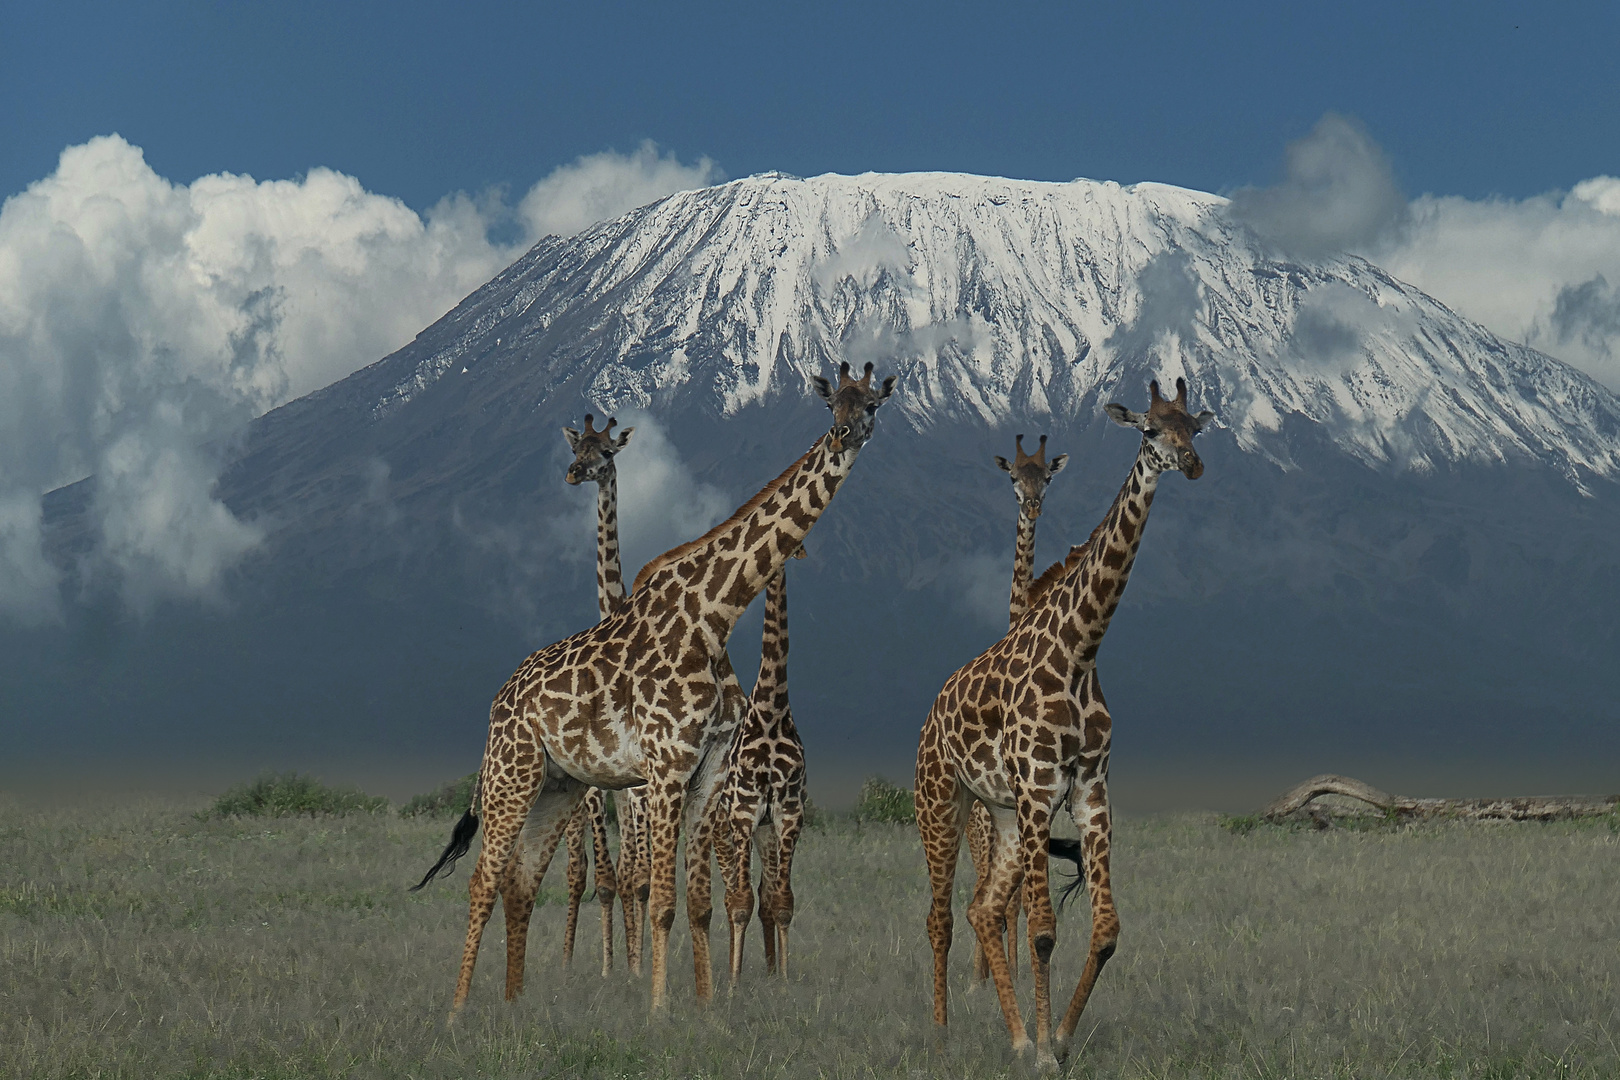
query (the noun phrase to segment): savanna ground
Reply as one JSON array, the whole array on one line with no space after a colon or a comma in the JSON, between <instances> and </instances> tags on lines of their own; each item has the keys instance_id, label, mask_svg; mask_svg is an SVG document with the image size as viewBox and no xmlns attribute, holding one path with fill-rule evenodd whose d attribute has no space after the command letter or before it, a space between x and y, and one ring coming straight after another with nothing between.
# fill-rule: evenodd
<instances>
[{"instance_id":1,"label":"savanna ground","mask_svg":"<svg viewBox=\"0 0 1620 1080\"><path fill-rule=\"evenodd\" d=\"M970 933L958 909L949 1036L937 1042L931 1029L926 872L912 827L835 820L806 834L797 863L792 979L764 979L756 922L741 993L724 993L724 912L714 917L720 995L705 1009L694 1000L684 909L678 915L670 1010L649 1019L645 986L624 972L622 938L612 979L596 975L596 905L587 902L576 969L560 971L560 865L536 914L525 998L504 1004L501 915L491 921L468 1009L452 1025L445 1020L466 922L464 862L452 880L407 893L447 840L449 820L362 813L341 817L199 819L200 804L148 801L81 809L39 808L0 796L0 1077L757 1077L1027 1076L1033 1067L1012 1057L992 991L970 985ZM1114 863L1124 936L1083 1021L1065 1073L1084 1077L1620 1077L1620 835L1614 822L1503 826L1442 825L1320 832L1226 828L1211 814L1121 820ZM1066 1003L1082 961L1087 918L1079 907L1061 918L1054 995ZM1032 1011L1027 975L1019 988L1026 1015Z\"/></svg>"}]
</instances>

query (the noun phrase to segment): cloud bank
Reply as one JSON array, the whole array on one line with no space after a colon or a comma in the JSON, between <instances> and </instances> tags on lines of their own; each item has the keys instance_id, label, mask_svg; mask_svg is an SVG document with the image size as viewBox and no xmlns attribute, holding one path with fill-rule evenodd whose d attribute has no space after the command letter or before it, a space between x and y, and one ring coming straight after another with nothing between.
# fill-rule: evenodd
<instances>
[{"instance_id":1,"label":"cloud bank","mask_svg":"<svg viewBox=\"0 0 1620 1080\"><path fill-rule=\"evenodd\" d=\"M217 598L222 575L263 541L260 526L239 520L212 495L224 454L247 421L277 405L340 378L396 349L505 266L545 232L572 232L674 191L715 180L718 171L706 158L689 168L646 143L632 155L597 154L562 167L532 187L514 210L496 198L450 195L421 216L396 199L368 192L354 178L320 167L298 180L261 181L224 173L177 185L153 172L139 149L115 135L65 149L55 171L0 206L0 610L33 621L57 609L60 575L41 552L40 494L92 476L95 547L82 568L87 579L114 586L137 611L164 599ZM513 244L491 242L491 228L521 223Z\"/></svg>"},{"instance_id":2,"label":"cloud bank","mask_svg":"<svg viewBox=\"0 0 1620 1080\"><path fill-rule=\"evenodd\" d=\"M1555 192L1519 200L1421 196L1411 204L1411 226L1402 240L1374 253L1380 265L1499 334L1555 356L1620 391L1620 183L1620 177L1600 176L1575 184L1569 192Z\"/></svg>"},{"instance_id":3,"label":"cloud bank","mask_svg":"<svg viewBox=\"0 0 1620 1080\"><path fill-rule=\"evenodd\" d=\"M1614 389L1620 389L1620 177L1598 176L1576 183L1572 188L1519 200L1425 195L1409 201L1402 196L1386 154L1357 120L1328 113L1307 136L1288 147L1286 177L1274 187L1242 189L1232 194L1228 212L1285 252L1309 258L1345 253L1361 254L1501 336L1526 344L1566 362Z\"/></svg>"},{"instance_id":4,"label":"cloud bank","mask_svg":"<svg viewBox=\"0 0 1620 1080\"><path fill-rule=\"evenodd\" d=\"M661 157L654 142L644 141L634 153L625 156L611 151L582 157L561 167L533 186L520 202L517 213L530 238L529 242L547 235L572 236L595 223L611 219L677 191L710 186L723 178L718 166L706 156L690 167L681 164L673 154Z\"/></svg>"},{"instance_id":5,"label":"cloud bank","mask_svg":"<svg viewBox=\"0 0 1620 1080\"><path fill-rule=\"evenodd\" d=\"M1331 112L1323 116L1308 135L1287 147L1286 179L1272 188L1243 188L1231 195L1230 212L1282 249L1307 259L1344 251L1363 251L1399 234L1407 221L1407 202L1396 184L1389 159L1360 122Z\"/></svg>"}]
</instances>

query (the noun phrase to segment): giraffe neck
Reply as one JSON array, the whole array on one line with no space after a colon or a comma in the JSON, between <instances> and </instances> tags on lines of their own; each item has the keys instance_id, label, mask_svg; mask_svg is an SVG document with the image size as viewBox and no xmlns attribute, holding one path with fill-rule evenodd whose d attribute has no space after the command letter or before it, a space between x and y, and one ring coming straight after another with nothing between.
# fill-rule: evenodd
<instances>
[{"instance_id":1,"label":"giraffe neck","mask_svg":"<svg viewBox=\"0 0 1620 1080\"><path fill-rule=\"evenodd\" d=\"M626 595L621 571L618 534L616 469L609 467L598 482L597 574L599 617L606 620L623 606Z\"/></svg>"},{"instance_id":2,"label":"giraffe neck","mask_svg":"<svg viewBox=\"0 0 1620 1080\"><path fill-rule=\"evenodd\" d=\"M711 648L722 650L737 619L782 567L817 521L852 468L858 451L848 448L833 452L825 435L812 448L727 520L699 539L665 553L644 567L633 584L631 604L639 611L648 611L665 602L678 605L709 639ZM679 601L682 594L696 594L696 611Z\"/></svg>"},{"instance_id":3,"label":"giraffe neck","mask_svg":"<svg viewBox=\"0 0 1620 1080\"><path fill-rule=\"evenodd\" d=\"M788 702L787 683L788 632L786 604L786 570L776 574L767 587L759 673L751 697L756 713L767 721L767 727L774 730L779 724Z\"/></svg>"},{"instance_id":4,"label":"giraffe neck","mask_svg":"<svg viewBox=\"0 0 1620 1080\"><path fill-rule=\"evenodd\" d=\"M1059 605L1062 614L1051 630L1065 646L1057 651L1070 654L1082 664L1093 661L1130 576L1160 475L1159 470L1151 463L1145 440L1130 472L1106 516L1088 542L1089 550L1054 592L1053 602Z\"/></svg>"},{"instance_id":5,"label":"giraffe neck","mask_svg":"<svg viewBox=\"0 0 1620 1080\"><path fill-rule=\"evenodd\" d=\"M1036 520L1030 517L1021 509L1018 516L1014 566L1010 602L1009 626L1014 623L1029 609L1028 595L1031 584L1035 545Z\"/></svg>"}]
</instances>

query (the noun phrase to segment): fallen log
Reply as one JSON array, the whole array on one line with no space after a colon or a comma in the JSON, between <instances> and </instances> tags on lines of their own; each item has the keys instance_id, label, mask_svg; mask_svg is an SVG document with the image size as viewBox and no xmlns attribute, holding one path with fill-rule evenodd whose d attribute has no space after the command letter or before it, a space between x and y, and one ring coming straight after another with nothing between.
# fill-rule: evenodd
<instances>
[{"instance_id":1,"label":"fallen log","mask_svg":"<svg viewBox=\"0 0 1620 1080\"><path fill-rule=\"evenodd\" d=\"M1309 820L1319 828L1326 828L1335 816L1348 816L1353 812L1312 804L1324 794L1355 800L1402 821L1434 818L1484 822L1547 821L1600 816L1620 812L1620 795L1541 796L1471 799L1420 798L1392 795L1358 780L1334 774L1322 774L1305 781L1277 797L1259 812L1260 819L1276 824L1292 821Z\"/></svg>"}]
</instances>

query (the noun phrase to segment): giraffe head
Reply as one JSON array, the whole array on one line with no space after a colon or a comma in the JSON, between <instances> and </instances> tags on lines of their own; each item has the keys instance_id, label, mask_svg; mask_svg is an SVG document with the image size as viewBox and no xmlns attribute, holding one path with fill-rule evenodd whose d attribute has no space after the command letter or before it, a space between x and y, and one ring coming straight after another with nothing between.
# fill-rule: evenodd
<instances>
[{"instance_id":1,"label":"giraffe head","mask_svg":"<svg viewBox=\"0 0 1620 1080\"><path fill-rule=\"evenodd\" d=\"M835 390L828 379L820 376L811 376L815 391L833 412L834 423L830 432L831 448L835 454L845 450L858 451L871 436L876 409L889 398L897 381L897 376L888 376L876 390L872 385L874 365L869 362L865 365L863 378L857 380L850 377L848 361L841 363L838 386Z\"/></svg>"},{"instance_id":2,"label":"giraffe head","mask_svg":"<svg viewBox=\"0 0 1620 1080\"><path fill-rule=\"evenodd\" d=\"M1048 462L1046 458L1047 435L1040 436L1038 451L1035 455L1026 454L1022 446L1022 433L1015 439L1016 453L1015 460L1010 463L998 454L994 460L1002 470L1010 474L1016 498L1021 511L1032 521L1039 519L1044 493L1051 480L1066 464L1068 455L1057 455Z\"/></svg>"},{"instance_id":3,"label":"giraffe head","mask_svg":"<svg viewBox=\"0 0 1620 1080\"><path fill-rule=\"evenodd\" d=\"M1117 403L1108 404L1104 410L1116 423L1143 431L1144 448L1153 467L1159 472L1178 470L1190 479L1196 479L1203 473L1203 465L1192 445L1192 438L1200 433L1215 415L1206 409L1193 416L1187 412L1187 387L1184 379L1177 378L1177 398L1168 401L1162 397L1156 380L1150 383L1151 403L1147 413L1136 413Z\"/></svg>"},{"instance_id":4,"label":"giraffe head","mask_svg":"<svg viewBox=\"0 0 1620 1080\"><path fill-rule=\"evenodd\" d=\"M613 458L628 442L635 427L625 427L615 439L610 433L617 420L611 417L602 430L593 429L593 415L585 414L584 433L571 428L564 428L564 434L575 453L575 459L568 468L565 479L568 484L575 485L588 481L601 482L613 468Z\"/></svg>"}]
</instances>

